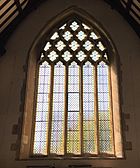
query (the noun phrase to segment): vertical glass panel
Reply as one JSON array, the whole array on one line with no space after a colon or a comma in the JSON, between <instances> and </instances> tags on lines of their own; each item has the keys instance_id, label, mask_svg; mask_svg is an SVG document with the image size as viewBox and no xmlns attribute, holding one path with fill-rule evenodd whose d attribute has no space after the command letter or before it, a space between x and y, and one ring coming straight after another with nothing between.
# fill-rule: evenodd
<instances>
[{"instance_id":1,"label":"vertical glass panel","mask_svg":"<svg viewBox=\"0 0 140 168\"><path fill-rule=\"evenodd\" d=\"M74 62L69 66L68 77L68 115L67 132L67 153L80 154L80 136L79 119L79 66Z\"/></svg>"},{"instance_id":2,"label":"vertical glass panel","mask_svg":"<svg viewBox=\"0 0 140 168\"><path fill-rule=\"evenodd\" d=\"M64 93L65 79L65 69L64 65L60 62L59 62L55 65L54 70L54 79L53 96L53 104L52 121L52 125L51 138L51 142L50 153L54 153L59 155L63 155L64 153L64 99L65 91Z\"/></svg>"},{"instance_id":3,"label":"vertical glass panel","mask_svg":"<svg viewBox=\"0 0 140 168\"><path fill-rule=\"evenodd\" d=\"M48 133L48 114L49 102L50 84L50 67L47 62L43 62L41 66L40 64L39 71L38 83L37 96L36 114L35 123L35 127L34 140L33 153L36 154L42 154L46 155L47 153L47 137L46 137Z\"/></svg>"},{"instance_id":4,"label":"vertical glass panel","mask_svg":"<svg viewBox=\"0 0 140 168\"><path fill-rule=\"evenodd\" d=\"M94 103L94 69L93 64L92 66L90 62L87 62L83 67L83 148L84 153L90 153L92 154L96 152L97 150L95 134L95 129L96 131L95 124L95 120Z\"/></svg>"},{"instance_id":5,"label":"vertical glass panel","mask_svg":"<svg viewBox=\"0 0 140 168\"><path fill-rule=\"evenodd\" d=\"M112 137L113 137L112 132L111 115L110 100L110 96L109 89L110 91L109 80L109 72L108 65L107 65L103 62L101 62L98 66L97 72L98 82L98 106L99 124L99 148L101 153L111 153L113 152L113 148Z\"/></svg>"}]
</instances>

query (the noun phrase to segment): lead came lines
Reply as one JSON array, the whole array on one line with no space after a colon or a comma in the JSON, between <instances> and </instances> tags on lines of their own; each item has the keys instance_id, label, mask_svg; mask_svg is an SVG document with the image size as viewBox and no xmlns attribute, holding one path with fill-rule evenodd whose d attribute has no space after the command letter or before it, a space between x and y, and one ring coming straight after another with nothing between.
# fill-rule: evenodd
<instances>
[{"instance_id":1,"label":"lead came lines","mask_svg":"<svg viewBox=\"0 0 140 168\"><path fill-rule=\"evenodd\" d=\"M50 40L47 41L40 59L42 63L39 68L39 80L43 81L43 84L38 83L37 99L36 118L34 140L34 147L33 152L34 154L53 155L82 155L86 154L95 155L100 155L100 153L113 153L112 129L111 121L110 99L108 77L109 79L108 68L109 61L107 53L104 52L106 48L100 39L99 35L95 33L91 27L80 21L70 20L66 24L62 25L50 36ZM43 66L47 69L49 66L49 71L44 72L44 77L40 74ZM49 76L52 67L54 67L54 76ZM49 99L50 89L52 93L52 100ZM42 121L42 115L45 115L45 126L44 124L44 118ZM50 82L50 78L53 78L53 86ZM97 68L97 76L95 76L95 68ZM97 87L95 84L94 78L97 82ZM39 107L45 108L39 111ZM96 108L96 102L98 103L98 108ZM51 110L49 112L49 105ZM52 137L46 137L50 135Z\"/></svg>"}]
</instances>

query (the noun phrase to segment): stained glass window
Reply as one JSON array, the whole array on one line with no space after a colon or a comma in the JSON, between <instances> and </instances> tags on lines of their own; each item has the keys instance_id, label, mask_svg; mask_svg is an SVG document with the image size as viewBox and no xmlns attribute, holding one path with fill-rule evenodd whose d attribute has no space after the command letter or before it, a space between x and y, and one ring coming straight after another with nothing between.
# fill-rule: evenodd
<instances>
[{"instance_id":1,"label":"stained glass window","mask_svg":"<svg viewBox=\"0 0 140 168\"><path fill-rule=\"evenodd\" d=\"M70 19L64 24L58 26L48 37L39 61L39 67L37 81L37 89L35 99L36 104L35 115L34 134L33 136L34 142L32 151L34 155L57 156L91 156L95 157L110 156L115 156L114 143L114 134L112 116L112 102L110 80L110 66L109 57L106 46L98 33L91 25L84 23L80 20Z\"/></svg>"}]
</instances>

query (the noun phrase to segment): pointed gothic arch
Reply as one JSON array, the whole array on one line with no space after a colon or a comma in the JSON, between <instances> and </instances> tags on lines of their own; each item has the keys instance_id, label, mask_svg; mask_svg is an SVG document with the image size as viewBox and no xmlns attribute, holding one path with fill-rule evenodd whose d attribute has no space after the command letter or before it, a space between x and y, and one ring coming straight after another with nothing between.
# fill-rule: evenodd
<instances>
[{"instance_id":1,"label":"pointed gothic arch","mask_svg":"<svg viewBox=\"0 0 140 168\"><path fill-rule=\"evenodd\" d=\"M97 21L84 11L75 7L73 7L63 12L49 22L41 32L31 47L29 54L28 65L27 80L25 101L22 136L21 141L20 158L29 158L30 155L35 155L55 157L62 155L62 157L71 157L76 156L81 157L120 158L123 156L122 147L121 125L120 112L119 89L118 79L117 52L111 39ZM94 134L91 144L95 141L94 148L92 151L86 149L86 140L89 144L89 136L84 142L83 140L85 131L83 128L84 122L83 118L84 112L84 100L83 98L85 94L83 90L84 86L83 78L84 70L80 70L80 85L78 85L80 90L78 99L79 99L78 105L82 114L78 122L80 126L77 136L79 136L75 147L74 145L68 145L68 129L67 131L68 114L65 114L69 111L68 108L69 104L68 91L69 84L68 83L68 73L65 69L65 73L64 86L66 91L62 91L65 96L63 105L64 111L64 123L65 129L61 130L63 135L63 139L61 145L61 151L57 153L58 150L50 146L58 146L52 142L54 142L51 137L53 108L54 105L52 100L54 95L53 89L55 86L50 86L54 81L55 66L68 69L71 64L75 64L82 69L89 67L92 69L96 69L94 73L95 74L95 81L93 85L97 85L97 81L101 79L98 77L103 75L102 74L96 75L101 67L107 67L109 70L102 72L108 74L107 76L109 83L108 85L110 93L102 94L98 92L99 86L95 86L96 92L91 93L96 100L93 108L96 112L96 116L92 125L95 125L95 129L90 135ZM43 68L48 67L51 66L50 78L51 82L49 85L50 87L50 91L48 91L50 101L46 102L49 104L49 111L48 128L45 128L48 135L47 135L46 147L40 150L41 152L36 152L35 145L37 136L34 132L38 129L33 126L36 119L35 112L37 115L37 99L39 88L39 83L36 82L41 79L40 71ZM101 144L100 135L101 130L99 130L100 125L98 120L99 116L99 112L98 108L99 104L98 100L100 96L102 97L107 96L108 97L109 106L110 110L108 114L110 116L109 125L105 125L110 127L109 131L112 132L107 135L104 130L105 136L109 136L109 140L103 139L112 146L111 150L106 150L102 151L100 145L106 146L105 142ZM74 151L76 146L80 146L77 151ZM101 103L100 106L105 106L105 103ZM107 124L102 120L104 124ZM88 130L89 133L92 130ZM75 140L73 137L73 143Z\"/></svg>"}]
</instances>

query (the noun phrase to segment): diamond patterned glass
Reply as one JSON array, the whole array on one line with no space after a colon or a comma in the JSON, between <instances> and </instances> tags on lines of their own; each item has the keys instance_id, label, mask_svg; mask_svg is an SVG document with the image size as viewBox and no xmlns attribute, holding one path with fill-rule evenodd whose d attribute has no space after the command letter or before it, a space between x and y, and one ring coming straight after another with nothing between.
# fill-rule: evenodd
<instances>
[{"instance_id":1,"label":"diamond patterned glass","mask_svg":"<svg viewBox=\"0 0 140 168\"><path fill-rule=\"evenodd\" d=\"M102 156L102 154L111 154L115 155L113 137L111 99L111 91L109 79L109 60L108 51L105 52L106 46L104 46L99 34L95 33L93 27L76 19L77 20L69 20L65 23L55 28L55 33L54 31L48 36L46 44L40 58L40 62L44 62L39 66L38 85L36 99L36 111L35 122L34 137L33 154L49 156L80 156L82 157L88 154L91 156Z\"/></svg>"},{"instance_id":2,"label":"diamond patterned glass","mask_svg":"<svg viewBox=\"0 0 140 168\"><path fill-rule=\"evenodd\" d=\"M106 53L105 52L104 57L107 61L108 59L108 57Z\"/></svg>"},{"instance_id":3,"label":"diamond patterned glass","mask_svg":"<svg viewBox=\"0 0 140 168\"><path fill-rule=\"evenodd\" d=\"M69 61L72 56L70 52L69 51L65 51L63 55L61 56L63 57L65 61Z\"/></svg>"},{"instance_id":4,"label":"diamond patterned glass","mask_svg":"<svg viewBox=\"0 0 140 168\"><path fill-rule=\"evenodd\" d=\"M64 45L63 41L60 41L55 45L59 51L63 50L64 46L65 48L65 43Z\"/></svg>"},{"instance_id":5,"label":"diamond patterned glass","mask_svg":"<svg viewBox=\"0 0 140 168\"><path fill-rule=\"evenodd\" d=\"M57 32L55 32L50 39L53 40L57 39L59 36Z\"/></svg>"},{"instance_id":6,"label":"diamond patterned glass","mask_svg":"<svg viewBox=\"0 0 140 168\"><path fill-rule=\"evenodd\" d=\"M96 133L95 117L95 113L94 106L95 108L94 97L94 69L93 64L92 66L90 62L86 62L86 63L83 67L83 139L84 153L89 153L93 154L97 152L96 137L95 139Z\"/></svg>"},{"instance_id":7,"label":"diamond patterned glass","mask_svg":"<svg viewBox=\"0 0 140 168\"><path fill-rule=\"evenodd\" d=\"M79 46L80 45L76 42L78 41L72 41L70 45L69 45L72 50L75 51L76 51Z\"/></svg>"},{"instance_id":8,"label":"diamond patterned glass","mask_svg":"<svg viewBox=\"0 0 140 168\"><path fill-rule=\"evenodd\" d=\"M97 46L102 52L105 48L101 42L100 41L97 45Z\"/></svg>"},{"instance_id":9,"label":"diamond patterned glass","mask_svg":"<svg viewBox=\"0 0 140 168\"><path fill-rule=\"evenodd\" d=\"M55 51L51 51L49 55L48 56L51 61L57 60L56 59L58 56L56 52Z\"/></svg>"},{"instance_id":10,"label":"diamond patterned glass","mask_svg":"<svg viewBox=\"0 0 140 168\"><path fill-rule=\"evenodd\" d=\"M92 52L90 56L92 59L92 60L96 62L98 59L99 61L100 56L101 57L99 53L95 50L95 51Z\"/></svg>"},{"instance_id":11,"label":"diamond patterned glass","mask_svg":"<svg viewBox=\"0 0 140 168\"><path fill-rule=\"evenodd\" d=\"M44 48L44 51L47 51L51 46L50 42L47 42Z\"/></svg>"},{"instance_id":12,"label":"diamond patterned glass","mask_svg":"<svg viewBox=\"0 0 140 168\"><path fill-rule=\"evenodd\" d=\"M42 63L39 68L38 85L37 95L36 110L35 126L34 139L34 143L33 150L34 154L47 154L47 137L46 139L48 132L48 118L49 102L50 84L50 67L46 61Z\"/></svg>"},{"instance_id":13,"label":"diamond patterned glass","mask_svg":"<svg viewBox=\"0 0 140 168\"><path fill-rule=\"evenodd\" d=\"M53 96L53 106L52 119L52 123L51 140L51 145L50 152L53 153L60 155L63 155L64 153L64 147L63 149L64 143L64 108L64 99L65 91L64 93L65 75L65 69L64 65L60 62L59 62L55 65L54 72L54 79Z\"/></svg>"},{"instance_id":14,"label":"diamond patterned glass","mask_svg":"<svg viewBox=\"0 0 140 168\"><path fill-rule=\"evenodd\" d=\"M99 39L100 39L98 34L94 32L92 28L86 24L79 21L74 21L76 20L70 21L56 29L56 32L53 32L50 36L50 41L48 40L44 48L44 52L43 53L45 57L47 56L51 62L59 62L59 58L58 60L57 57L63 58L64 62L69 62L74 58L78 60L74 60L80 63L81 62L83 62L88 56L88 60L86 61L90 61L90 60L87 53L84 52L89 52L92 59L95 62L99 60L99 58L108 60L105 54L103 56L102 51L104 51L105 47ZM98 39L98 43L97 41Z\"/></svg>"},{"instance_id":15,"label":"diamond patterned glass","mask_svg":"<svg viewBox=\"0 0 140 168\"><path fill-rule=\"evenodd\" d=\"M69 41L73 35L68 31L66 31L63 35L64 39L67 41Z\"/></svg>"},{"instance_id":16,"label":"diamond patterned glass","mask_svg":"<svg viewBox=\"0 0 140 168\"><path fill-rule=\"evenodd\" d=\"M86 56L84 52L83 51L79 51L77 55L75 56L77 57L79 61L83 61L84 60Z\"/></svg>"},{"instance_id":17,"label":"diamond patterned glass","mask_svg":"<svg viewBox=\"0 0 140 168\"><path fill-rule=\"evenodd\" d=\"M73 23L72 21L72 24L70 26L73 31L77 30L77 29L79 26L75 20Z\"/></svg>"},{"instance_id":18,"label":"diamond patterned glass","mask_svg":"<svg viewBox=\"0 0 140 168\"><path fill-rule=\"evenodd\" d=\"M58 29L63 30L64 30L66 26L66 24L65 24Z\"/></svg>"},{"instance_id":19,"label":"diamond patterned glass","mask_svg":"<svg viewBox=\"0 0 140 168\"><path fill-rule=\"evenodd\" d=\"M67 128L67 152L70 153L76 154L80 154L80 137L79 120L79 66L74 62L69 66L68 81L68 119Z\"/></svg>"},{"instance_id":20,"label":"diamond patterned glass","mask_svg":"<svg viewBox=\"0 0 140 168\"><path fill-rule=\"evenodd\" d=\"M100 62L97 69L98 83L98 104L99 122L99 145L100 151L104 153L108 152L113 153L113 143L112 139L113 135L112 136L111 121L111 111L110 104L109 87L108 70L109 72L108 67L104 62Z\"/></svg>"},{"instance_id":21,"label":"diamond patterned glass","mask_svg":"<svg viewBox=\"0 0 140 168\"><path fill-rule=\"evenodd\" d=\"M87 35L82 31L79 31L77 35L76 35L80 41L84 40Z\"/></svg>"},{"instance_id":22,"label":"diamond patterned glass","mask_svg":"<svg viewBox=\"0 0 140 168\"><path fill-rule=\"evenodd\" d=\"M90 41L86 41L83 46L84 46L84 47L87 51L92 50L90 49L94 46L93 45Z\"/></svg>"},{"instance_id":23,"label":"diamond patterned glass","mask_svg":"<svg viewBox=\"0 0 140 168\"><path fill-rule=\"evenodd\" d=\"M90 37L94 39L93 40L99 39L98 38L98 36L93 32L91 32Z\"/></svg>"},{"instance_id":24,"label":"diamond patterned glass","mask_svg":"<svg viewBox=\"0 0 140 168\"><path fill-rule=\"evenodd\" d=\"M90 27L83 23L82 24L85 30L90 30Z\"/></svg>"}]
</instances>

